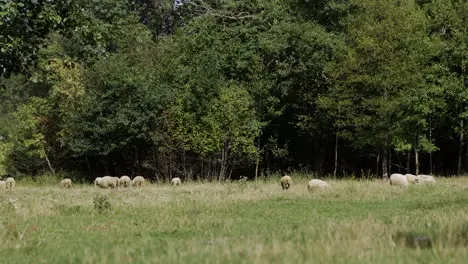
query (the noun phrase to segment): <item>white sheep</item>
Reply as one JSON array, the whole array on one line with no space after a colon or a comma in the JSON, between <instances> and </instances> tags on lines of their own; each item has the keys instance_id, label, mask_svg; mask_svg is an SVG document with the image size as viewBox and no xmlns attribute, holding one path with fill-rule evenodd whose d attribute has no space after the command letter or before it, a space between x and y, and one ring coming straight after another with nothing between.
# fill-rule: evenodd
<instances>
[{"instance_id":1,"label":"white sheep","mask_svg":"<svg viewBox=\"0 0 468 264\"><path fill-rule=\"evenodd\" d=\"M316 179L312 179L312 180L308 182L308 190L311 191L325 189L329 187L330 185L326 182L322 180Z\"/></svg>"},{"instance_id":2,"label":"white sheep","mask_svg":"<svg viewBox=\"0 0 468 264\"><path fill-rule=\"evenodd\" d=\"M390 184L393 185L407 187L409 184L407 179L404 175L396 173L390 176Z\"/></svg>"},{"instance_id":3,"label":"white sheep","mask_svg":"<svg viewBox=\"0 0 468 264\"><path fill-rule=\"evenodd\" d=\"M173 178L171 181L173 186L177 186L182 184L181 179L177 177Z\"/></svg>"},{"instance_id":4,"label":"white sheep","mask_svg":"<svg viewBox=\"0 0 468 264\"><path fill-rule=\"evenodd\" d=\"M119 187L125 187L123 188L131 187L131 180L129 176L125 175L121 176L118 183Z\"/></svg>"},{"instance_id":5,"label":"white sheep","mask_svg":"<svg viewBox=\"0 0 468 264\"><path fill-rule=\"evenodd\" d=\"M101 177L97 177L94 181L94 183L95 187L99 187L104 188L103 184L104 182L103 183L103 178Z\"/></svg>"},{"instance_id":6,"label":"white sheep","mask_svg":"<svg viewBox=\"0 0 468 264\"><path fill-rule=\"evenodd\" d=\"M436 182L435 178L433 176L427 175L418 175L417 178L417 184L435 184Z\"/></svg>"},{"instance_id":7,"label":"white sheep","mask_svg":"<svg viewBox=\"0 0 468 264\"><path fill-rule=\"evenodd\" d=\"M287 176L283 176L280 181L281 183L282 188L285 189L289 189L292 184L292 180L290 176L286 175Z\"/></svg>"},{"instance_id":8,"label":"white sheep","mask_svg":"<svg viewBox=\"0 0 468 264\"><path fill-rule=\"evenodd\" d=\"M132 186L137 187L143 187L145 181L144 177L140 176L136 176L132 181Z\"/></svg>"},{"instance_id":9,"label":"white sheep","mask_svg":"<svg viewBox=\"0 0 468 264\"><path fill-rule=\"evenodd\" d=\"M60 182L60 187L69 189L70 188L72 187L72 180L68 178L64 179Z\"/></svg>"},{"instance_id":10,"label":"white sheep","mask_svg":"<svg viewBox=\"0 0 468 264\"><path fill-rule=\"evenodd\" d=\"M248 177L244 176L241 176L238 181L238 182L242 183L246 183L248 181Z\"/></svg>"},{"instance_id":11,"label":"white sheep","mask_svg":"<svg viewBox=\"0 0 468 264\"><path fill-rule=\"evenodd\" d=\"M412 174L406 174L403 176L405 176L409 184L414 184L418 183L418 177Z\"/></svg>"},{"instance_id":12,"label":"white sheep","mask_svg":"<svg viewBox=\"0 0 468 264\"><path fill-rule=\"evenodd\" d=\"M0 189L6 189L6 182L4 181L0 181Z\"/></svg>"},{"instance_id":13,"label":"white sheep","mask_svg":"<svg viewBox=\"0 0 468 264\"><path fill-rule=\"evenodd\" d=\"M113 188L111 189L118 187L118 177L106 176L102 177L97 177L95 180L95 186L106 189L109 188Z\"/></svg>"},{"instance_id":14,"label":"white sheep","mask_svg":"<svg viewBox=\"0 0 468 264\"><path fill-rule=\"evenodd\" d=\"M108 176L104 176L106 177L102 177L108 182L108 186L112 189L117 188L119 185L119 179L118 177Z\"/></svg>"},{"instance_id":15,"label":"white sheep","mask_svg":"<svg viewBox=\"0 0 468 264\"><path fill-rule=\"evenodd\" d=\"M9 177L5 180L6 186L6 188L11 190L12 189L14 188L16 183L15 182L14 178L10 177Z\"/></svg>"}]
</instances>

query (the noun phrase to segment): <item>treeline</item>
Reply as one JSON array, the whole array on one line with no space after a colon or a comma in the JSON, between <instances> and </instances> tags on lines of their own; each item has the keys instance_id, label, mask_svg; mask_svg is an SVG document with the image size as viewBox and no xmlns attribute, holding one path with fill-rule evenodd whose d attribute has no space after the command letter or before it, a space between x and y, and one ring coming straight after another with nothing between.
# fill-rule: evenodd
<instances>
[{"instance_id":1,"label":"treeline","mask_svg":"<svg viewBox=\"0 0 468 264\"><path fill-rule=\"evenodd\" d=\"M275 172L305 171L326 174L385 175L395 171L416 173L461 174L468 170L468 32L468 2L464 0L291 0L287 1L253 0L248 1L216 0L167 1L163 0L58 0L18 1L0 0L0 172L17 175L36 175L48 172L74 173L87 180L99 175L143 175L159 180L175 177L215 180L241 176L267 176Z\"/></svg>"}]
</instances>

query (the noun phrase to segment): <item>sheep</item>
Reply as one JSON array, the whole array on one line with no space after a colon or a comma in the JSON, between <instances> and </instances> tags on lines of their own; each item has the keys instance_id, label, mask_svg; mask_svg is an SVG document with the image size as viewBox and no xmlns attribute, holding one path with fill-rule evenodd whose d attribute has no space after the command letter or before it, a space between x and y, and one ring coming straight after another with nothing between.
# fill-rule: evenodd
<instances>
[{"instance_id":1,"label":"sheep","mask_svg":"<svg viewBox=\"0 0 468 264\"><path fill-rule=\"evenodd\" d=\"M390 184L393 185L399 186L406 187L409 185L407 178L404 175L396 173L390 176Z\"/></svg>"},{"instance_id":2,"label":"sheep","mask_svg":"<svg viewBox=\"0 0 468 264\"><path fill-rule=\"evenodd\" d=\"M173 186L176 186L181 185L181 179L177 177L173 178L171 181Z\"/></svg>"},{"instance_id":3,"label":"sheep","mask_svg":"<svg viewBox=\"0 0 468 264\"><path fill-rule=\"evenodd\" d=\"M323 189L328 188L330 186L327 182L317 179L312 179L312 180L308 182L308 190L311 191Z\"/></svg>"},{"instance_id":4,"label":"sheep","mask_svg":"<svg viewBox=\"0 0 468 264\"><path fill-rule=\"evenodd\" d=\"M292 181L291 177L286 175L287 176L283 176L280 181L281 183L282 188L285 189L289 189L292 183Z\"/></svg>"},{"instance_id":5,"label":"sheep","mask_svg":"<svg viewBox=\"0 0 468 264\"><path fill-rule=\"evenodd\" d=\"M67 178L65 179L63 179L60 183L60 187L69 189L70 188L72 187L72 183L71 179Z\"/></svg>"},{"instance_id":6,"label":"sheep","mask_svg":"<svg viewBox=\"0 0 468 264\"><path fill-rule=\"evenodd\" d=\"M414 184L418 183L418 177L412 174L406 174L403 176L405 176L409 184Z\"/></svg>"},{"instance_id":7,"label":"sheep","mask_svg":"<svg viewBox=\"0 0 468 264\"><path fill-rule=\"evenodd\" d=\"M104 184L103 179L102 177L97 177L94 181L94 183L95 187L99 187L104 188Z\"/></svg>"},{"instance_id":8,"label":"sheep","mask_svg":"<svg viewBox=\"0 0 468 264\"><path fill-rule=\"evenodd\" d=\"M95 180L95 186L106 189L109 188L113 188L111 189L118 187L118 183L119 179L118 177L106 176L102 177L97 177Z\"/></svg>"},{"instance_id":9,"label":"sheep","mask_svg":"<svg viewBox=\"0 0 468 264\"><path fill-rule=\"evenodd\" d=\"M117 177L110 176L106 176L102 178L106 181L107 181L107 185L112 189L117 188L119 185L119 178Z\"/></svg>"},{"instance_id":10,"label":"sheep","mask_svg":"<svg viewBox=\"0 0 468 264\"><path fill-rule=\"evenodd\" d=\"M123 188L131 187L131 180L129 176L125 175L121 176L118 183L119 187L125 187Z\"/></svg>"},{"instance_id":11,"label":"sheep","mask_svg":"<svg viewBox=\"0 0 468 264\"><path fill-rule=\"evenodd\" d=\"M417 184L435 184L436 182L435 178L433 176L427 175L418 175L417 178Z\"/></svg>"},{"instance_id":12,"label":"sheep","mask_svg":"<svg viewBox=\"0 0 468 264\"><path fill-rule=\"evenodd\" d=\"M15 182L14 178L10 177L9 177L5 180L6 186L6 188L11 190L12 189L15 187Z\"/></svg>"},{"instance_id":13,"label":"sheep","mask_svg":"<svg viewBox=\"0 0 468 264\"><path fill-rule=\"evenodd\" d=\"M144 177L140 176L136 176L132 181L132 186L135 187L143 187L143 185L145 181Z\"/></svg>"},{"instance_id":14,"label":"sheep","mask_svg":"<svg viewBox=\"0 0 468 264\"><path fill-rule=\"evenodd\" d=\"M0 181L0 189L6 189L6 182L4 181Z\"/></svg>"},{"instance_id":15,"label":"sheep","mask_svg":"<svg viewBox=\"0 0 468 264\"><path fill-rule=\"evenodd\" d=\"M246 186L246 185L248 181L248 177L244 176L241 176L238 180L234 181L240 186Z\"/></svg>"},{"instance_id":16,"label":"sheep","mask_svg":"<svg viewBox=\"0 0 468 264\"><path fill-rule=\"evenodd\" d=\"M106 189L110 187L109 184L109 182L110 176L106 176L104 177L97 177L95 180L95 186Z\"/></svg>"}]
</instances>

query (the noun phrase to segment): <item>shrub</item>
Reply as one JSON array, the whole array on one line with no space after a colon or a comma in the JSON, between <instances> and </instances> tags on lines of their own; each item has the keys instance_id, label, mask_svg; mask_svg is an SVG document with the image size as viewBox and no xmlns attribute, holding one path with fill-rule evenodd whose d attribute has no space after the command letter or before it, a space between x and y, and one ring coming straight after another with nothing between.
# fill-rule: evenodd
<instances>
[{"instance_id":1,"label":"shrub","mask_svg":"<svg viewBox=\"0 0 468 264\"><path fill-rule=\"evenodd\" d=\"M108 197L104 195L98 194L94 197L93 203L94 205L94 207L98 213L104 213L112 209L112 206L110 202Z\"/></svg>"}]
</instances>

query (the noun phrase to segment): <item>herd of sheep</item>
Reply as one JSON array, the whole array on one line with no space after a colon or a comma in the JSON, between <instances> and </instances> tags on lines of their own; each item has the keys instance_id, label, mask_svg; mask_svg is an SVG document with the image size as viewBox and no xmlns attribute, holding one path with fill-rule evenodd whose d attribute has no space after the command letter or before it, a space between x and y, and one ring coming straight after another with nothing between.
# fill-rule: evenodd
<instances>
[{"instance_id":1,"label":"herd of sheep","mask_svg":"<svg viewBox=\"0 0 468 264\"><path fill-rule=\"evenodd\" d=\"M146 179L141 176L137 176L132 179L126 175L119 177L108 176L99 177L94 180L94 185L100 188L107 189L136 187L140 188L144 186ZM390 184L392 185L406 187L410 184L421 184L436 183L435 178L429 175L400 174L396 173L390 176ZM319 179L313 179L308 182L307 187L309 191L319 190L328 188L331 186L326 182ZM0 180L0 189L13 189L15 186L15 181L13 177L7 177L5 181ZM286 175L280 179L280 183L283 189L286 190L290 188L293 183L291 177ZM72 179L67 178L60 181L60 187L68 189L72 187ZM176 177L171 180L171 184L174 186L180 186L182 183L181 179ZM247 181L247 177L243 177L238 181L242 182Z\"/></svg>"},{"instance_id":2,"label":"herd of sheep","mask_svg":"<svg viewBox=\"0 0 468 264\"><path fill-rule=\"evenodd\" d=\"M406 187L410 184L432 184L436 183L434 176L426 175L419 175L407 174L403 175L398 173L395 173L390 176L390 185ZM308 182L307 187L309 191L319 190L328 188L331 186L326 182L319 179L313 179ZM288 189L292 185L292 181L291 177L286 175L281 178L280 182L283 189Z\"/></svg>"},{"instance_id":3,"label":"herd of sheep","mask_svg":"<svg viewBox=\"0 0 468 264\"><path fill-rule=\"evenodd\" d=\"M322 180L318 179L311 179L313 180L309 181L307 187L309 191L311 191L329 188L331 186L326 182ZM287 176L283 176L280 181L282 188L285 190L289 189L293 182L290 176L286 175Z\"/></svg>"},{"instance_id":4,"label":"herd of sheep","mask_svg":"<svg viewBox=\"0 0 468 264\"><path fill-rule=\"evenodd\" d=\"M0 180L0 189L13 189L15 186L15 182L14 178L10 177L9 177L4 181Z\"/></svg>"},{"instance_id":5,"label":"herd of sheep","mask_svg":"<svg viewBox=\"0 0 468 264\"><path fill-rule=\"evenodd\" d=\"M401 186L405 187L409 185L410 184L425 184L436 183L435 179L433 176L427 175L420 175L406 174L404 175L396 173L390 176L390 184L393 185Z\"/></svg>"}]
</instances>

